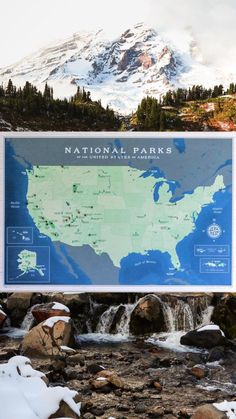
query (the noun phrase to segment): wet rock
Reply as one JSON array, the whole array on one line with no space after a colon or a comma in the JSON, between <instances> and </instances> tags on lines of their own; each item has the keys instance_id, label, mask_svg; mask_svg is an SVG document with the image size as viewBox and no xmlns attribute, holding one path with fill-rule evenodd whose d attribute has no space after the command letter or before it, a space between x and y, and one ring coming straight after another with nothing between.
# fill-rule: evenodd
<instances>
[{"instance_id":1,"label":"wet rock","mask_svg":"<svg viewBox=\"0 0 236 419\"><path fill-rule=\"evenodd\" d=\"M79 364L80 366L84 366L85 364L85 358L82 354L78 353L73 355L68 356L67 361L67 363L71 365L75 365Z\"/></svg>"},{"instance_id":2,"label":"wet rock","mask_svg":"<svg viewBox=\"0 0 236 419\"><path fill-rule=\"evenodd\" d=\"M189 331L188 333L181 337L180 344L188 346L192 346L209 349L218 346L229 346L230 342L223 336L221 331L219 330L210 330L212 329L199 331L196 329L197 330Z\"/></svg>"},{"instance_id":3,"label":"wet rock","mask_svg":"<svg viewBox=\"0 0 236 419\"><path fill-rule=\"evenodd\" d=\"M137 404L134 410L134 412L138 414L142 414L146 413L147 407L142 403L138 403L140 404Z\"/></svg>"},{"instance_id":4,"label":"wet rock","mask_svg":"<svg viewBox=\"0 0 236 419\"><path fill-rule=\"evenodd\" d=\"M185 358L188 362L188 364L192 364L192 366L196 365L197 364L201 364L203 360L202 359L202 354L200 353L193 353L189 352L191 353L187 353Z\"/></svg>"},{"instance_id":5,"label":"wet rock","mask_svg":"<svg viewBox=\"0 0 236 419\"><path fill-rule=\"evenodd\" d=\"M63 304L69 308L73 316L74 315L78 315L80 312L89 310L90 308L90 298L89 294L85 294L85 293L78 294L72 293L73 294L61 293L54 293L51 297L51 302L57 302Z\"/></svg>"},{"instance_id":6,"label":"wet rock","mask_svg":"<svg viewBox=\"0 0 236 419\"><path fill-rule=\"evenodd\" d=\"M109 386L110 383L109 382L105 377L98 377L94 379L91 382L92 387L95 389L101 389L107 386Z\"/></svg>"},{"instance_id":7,"label":"wet rock","mask_svg":"<svg viewBox=\"0 0 236 419\"><path fill-rule=\"evenodd\" d=\"M79 367L75 367L77 368L73 367L74 368L70 367L67 367L64 372L65 372L66 378L70 380L79 380L81 377L81 368Z\"/></svg>"},{"instance_id":8,"label":"wet rock","mask_svg":"<svg viewBox=\"0 0 236 419\"><path fill-rule=\"evenodd\" d=\"M89 373L94 375L98 373L99 372L104 370L104 367L100 365L93 363L91 365L90 363L87 367L87 370Z\"/></svg>"},{"instance_id":9,"label":"wet rock","mask_svg":"<svg viewBox=\"0 0 236 419\"><path fill-rule=\"evenodd\" d=\"M3 310L2 309L0 305L0 329L2 328L7 318L7 316Z\"/></svg>"},{"instance_id":10,"label":"wet rock","mask_svg":"<svg viewBox=\"0 0 236 419\"><path fill-rule=\"evenodd\" d=\"M79 419L79 416L73 412L73 411L68 404L64 401L63 400L60 404L59 409L52 415L48 418L51 419L58 418ZM75 399L76 403L80 402L79 401L79 399Z\"/></svg>"},{"instance_id":11,"label":"wet rock","mask_svg":"<svg viewBox=\"0 0 236 419\"><path fill-rule=\"evenodd\" d=\"M92 408L91 409L91 413L95 415L97 417L98 415L98 417L103 415L104 413L104 409L100 407L94 407Z\"/></svg>"},{"instance_id":12,"label":"wet rock","mask_svg":"<svg viewBox=\"0 0 236 419\"><path fill-rule=\"evenodd\" d=\"M230 294L221 300L214 309L212 317L212 321L220 326L220 327L224 332L229 339L235 339L236 337L236 295L234 295Z\"/></svg>"},{"instance_id":13,"label":"wet rock","mask_svg":"<svg viewBox=\"0 0 236 419\"><path fill-rule=\"evenodd\" d=\"M46 320L51 317L58 316L70 316L70 312L68 308L60 303L51 302L53 303L39 304L34 306L32 310L32 313L37 323L40 323Z\"/></svg>"},{"instance_id":14,"label":"wet rock","mask_svg":"<svg viewBox=\"0 0 236 419\"><path fill-rule=\"evenodd\" d=\"M120 293L114 292L110 293L107 292L105 293L91 294L93 300L97 303L100 304L104 304L108 306L118 305L123 304L134 303L136 298L136 294L132 293L128 293L126 292Z\"/></svg>"},{"instance_id":15,"label":"wet rock","mask_svg":"<svg viewBox=\"0 0 236 419\"><path fill-rule=\"evenodd\" d=\"M11 320L11 325L15 327L20 327L24 318L27 313L28 309L31 307L31 303L33 295L33 293L13 293L8 297L7 302L7 309L9 313Z\"/></svg>"},{"instance_id":16,"label":"wet rock","mask_svg":"<svg viewBox=\"0 0 236 419\"><path fill-rule=\"evenodd\" d=\"M189 372L189 374L193 376L199 380L200 380L206 377L207 376L209 371L203 366L199 365L201 366L195 366L191 368L188 372Z\"/></svg>"},{"instance_id":17,"label":"wet rock","mask_svg":"<svg viewBox=\"0 0 236 419\"><path fill-rule=\"evenodd\" d=\"M148 413L149 417L153 418L157 418L162 417L164 416L165 410L162 406L158 405L148 410Z\"/></svg>"},{"instance_id":18,"label":"wet rock","mask_svg":"<svg viewBox=\"0 0 236 419\"><path fill-rule=\"evenodd\" d=\"M91 413L88 412L84 414L83 417L85 419L95 419L95 416Z\"/></svg>"},{"instance_id":19,"label":"wet rock","mask_svg":"<svg viewBox=\"0 0 236 419\"><path fill-rule=\"evenodd\" d=\"M213 362L221 360L223 357L224 359L225 351L224 347L215 347L210 350L209 353L207 360L209 362Z\"/></svg>"},{"instance_id":20,"label":"wet rock","mask_svg":"<svg viewBox=\"0 0 236 419\"><path fill-rule=\"evenodd\" d=\"M223 413L217 410L214 406L210 405L202 405L204 406L199 407L196 411L191 417L191 419L227 419L227 416Z\"/></svg>"},{"instance_id":21,"label":"wet rock","mask_svg":"<svg viewBox=\"0 0 236 419\"><path fill-rule=\"evenodd\" d=\"M153 384L154 388L160 393L162 390L162 386L160 382L155 381Z\"/></svg>"},{"instance_id":22,"label":"wet rock","mask_svg":"<svg viewBox=\"0 0 236 419\"><path fill-rule=\"evenodd\" d=\"M104 380L105 378L107 382L113 385L114 387L122 389L123 388L126 386L126 382L121 378L120 378L116 372L107 370L104 370L97 373L96 378L96 380L101 380L106 381Z\"/></svg>"},{"instance_id":23,"label":"wet rock","mask_svg":"<svg viewBox=\"0 0 236 419\"><path fill-rule=\"evenodd\" d=\"M232 383L236 384L236 372L233 372L231 376L231 379Z\"/></svg>"},{"instance_id":24,"label":"wet rock","mask_svg":"<svg viewBox=\"0 0 236 419\"><path fill-rule=\"evenodd\" d=\"M138 304L133 311L131 315L130 324L130 332L135 335L142 335L149 334L157 332L163 332L167 331L167 327L165 321L163 309L163 305L161 301L158 296L152 295L147 295L139 300Z\"/></svg>"},{"instance_id":25,"label":"wet rock","mask_svg":"<svg viewBox=\"0 0 236 419\"><path fill-rule=\"evenodd\" d=\"M66 317L62 318L53 317L45 322L43 322L31 329L28 334L24 337L21 348L22 353L25 354L35 356L54 356L62 354L61 346L70 346L72 342L73 338L73 332L72 323L70 319L66 320Z\"/></svg>"}]
</instances>

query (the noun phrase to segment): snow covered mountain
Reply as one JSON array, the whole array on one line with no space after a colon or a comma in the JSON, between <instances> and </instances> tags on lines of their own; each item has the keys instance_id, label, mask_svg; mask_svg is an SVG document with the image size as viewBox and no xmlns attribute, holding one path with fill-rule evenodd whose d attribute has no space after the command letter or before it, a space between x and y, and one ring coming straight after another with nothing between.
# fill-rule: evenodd
<instances>
[{"instance_id":1,"label":"snow covered mountain","mask_svg":"<svg viewBox=\"0 0 236 419\"><path fill-rule=\"evenodd\" d=\"M188 87L198 83L208 86L220 83L226 84L232 80L231 75L222 74L219 70L210 65L203 62L199 49L190 32L186 30L181 47L176 46L160 33L140 23L129 29L116 39L111 41L106 39L102 31L86 33L76 33L71 38L58 42L27 57L16 64L0 70L0 82L6 83L11 78L16 85L21 85L28 81L43 89L45 82L54 88L54 95L61 98L70 96L75 93L77 85L83 87L91 92L92 99L101 99L103 106L109 105L121 113L126 114L134 111L142 98L147 95L158 97L171 88L175 88L179 86Z\"/></svg>"}]
</instances>

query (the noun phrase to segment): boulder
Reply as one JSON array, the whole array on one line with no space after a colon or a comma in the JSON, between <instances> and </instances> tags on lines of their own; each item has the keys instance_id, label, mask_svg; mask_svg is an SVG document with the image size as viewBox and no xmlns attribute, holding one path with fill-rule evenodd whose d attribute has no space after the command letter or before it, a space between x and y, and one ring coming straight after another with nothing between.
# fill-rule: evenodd
<instances>
[{"instance_id":1,"label":"boulder","mask_svg":"<svg viewBox=\"0 0 236 419\"><path fill-rule=\"evenodd\" d=\"M32 309L32 313L37 323L40 323L46 320L51 317L60 316L70 316L70 310L64 305L60 303L54 302L50 302L52 303L41 304L35 305Z\"/></svg>"},{"instance_id":2,"label":"boulder","mask_svg":"<svg viewBox=\"0 0 236 419\"><path fill-rule=\"evenodd\" d=\"M226 336L230 339L235 339L236 337L236 295L230 294L221 300L216 306L213 312L212 319L212 321L220 326L220 327L224 332Z\"/></svg>"},{"instance_id":3,"label":"boulder","mask_svg":"<svg viewBox=\"0 0 236 419\"><path fill-rule=\"evenodd\" d=\"M0 305L0 329L2 328L7 318L7 316L3 310L2 309Z\"/></svg>"},{"instance_id":4,"label":"boulder","mask_svg":"<svg viewBox=\"0 0 236 419\"><path fill-rule=\"evenodd\" d=\"M69 346L73 344L73 330L71 318L67 317L52 317L32 328L29 332L24 338L21 346L21 350L23 354L35 356L54 356L62 354L61 346Z\"/></svg>"},{"instance_id":5,"label":"boulder","mask_svg":"<svg viewBox=\"0 0 236 419\"><path fill-rule=\"evenodd\" d=\"M90 297L88 294L84 293L79 294L73 293L54 293L49 296L49 302L57 302L62 304L68 307L73 316L77 316L79 313L84 312L88 312L90 309Z\"/></svg>"},{"instance_id":6,"label":"boulder","mask_svg":"<svg viewBox=\"0 0 236 419\"><path fill-rule=\"evenodd\" d=\"M211 405L204 405L200 407L196 410L196 411L191 417L191 419L227 419L227 416L223 413L221 412L213 406Z\"/></svg>"},{"instance_id":7,"label":"boulder","mask_svg":"<svg viewBox=\"0 0 236 419\"><path fill-rule=\"evenodd\" d=\"M28 310L31 306L32 296L33 298L33 293L13 293L8 297L7 302L7 309L10 315L11 321L11 325L15 327L20 327L23 320Z\"/></svg>"},{"instance_id":8,"label":"boulder","mask_svg":"<svg viewBox=\"0 0 236 419\"><path fill-rule=\"evenodd\" d=\"M54 414L49 417L49 419L59 418L64 419L79 419L80 416L77 415L65 401L61 401L59 407L59 409ZM80 398L78 396L73 400L77 403L78 403Z\"/></svg>"},{"instance_id":9,"label":"boulder","mask_svg":"<svg viewBox=\"0 0 236 419\"><path fill-rule=\"evenodd\" d=\"M96 388L100 388L108 384L108 383L112 385L117 388L121 388L122 389L126 387L126 383L123 379L119 377L115 371L105 370L98 372L95 377L96 378L92 380L92 385ZM99 387L95 386L98 385Z\"/></svg>"},{"instance_id":10,"label":"boulder","mask_svg":"<svg viewBox=\"0 0 236 419\"><path fill-rule=\"evenodd\" d=\"M140 299L138 303L134 309L131 315L130 324L130 332L134 335L142 335L149 334L157 332L167 332L167 327L164 316L163 305L161 301L158 296L152 295L147 295Z\"/></svg>"},{"instance_id":11,"label":"boulder","mask_svg":"<svg viewBox=\"0 0 236 419\"><path fill-rule=\"evenodd\" d=\"M200 347L198 348L203 348L210 349L217 346L228 346L231 344L230 343L225 337L220 329L214 329L209 327L209 329L205 328L200 329L196 329L192 331L187 332L183 337L182 335L180 342L182 345Z\"/></svg>"}]
</instances>

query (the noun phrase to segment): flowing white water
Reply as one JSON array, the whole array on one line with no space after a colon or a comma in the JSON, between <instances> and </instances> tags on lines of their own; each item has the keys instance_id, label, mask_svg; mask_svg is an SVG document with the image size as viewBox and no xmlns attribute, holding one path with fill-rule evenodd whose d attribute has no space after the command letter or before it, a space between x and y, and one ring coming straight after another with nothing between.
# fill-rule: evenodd
<instances>
[{"instance_id":1,"label":"flowing white water","mask_svg":"<svg viewBox=\"0 0 236 419\"><path fill-rule=\"evenodd\" d=\"M169 332L173 332L175 329L175 320L174 316L173 311L170 306L166 303L163 303L163 309L166 325L167 327Z\"/></svg>"},{"instance_id":2,"label":"flowing white water","mask_svg":"<svg viewBox=\"0 0 236 419\"><path fill-rule=\"evenodd\" d=\"M120 306L110 306L101 316L98 323L96 330L97 333L104 334L109 334L112 323L117 312Z\"/></svg>"},{"instance_id":3,"label":"flowing white water","mask_svg":"<svg viewBox=\"0 0 236 419\"><path fill-rule=\"evenodd\" d=\"M178 299L171 299L167 301L162 301L159 296L154 296L162 306L164 317L168 332L166 333L153 334L148 340L148 342L164 348L176 351L189 351L190 349L185 347L180 344L180 338L187 331L191 330L198 326L209 324L213 311L213 307L208 305L207 299L199 300L194 298L186 300ZM86 321L88 333L82 335L76 332L77 337L80 342L94 342L99 343L110 342L122 342L127 341L133 338L130 334L130 321L132 313L139 301L139 300L132 304L122 304L115 306L111 306L101 315L95 331L92 326L94 317L98 308L99 304L95 302L91 298L90 305L90 314ZM20 329L9 329L8 335L17 338L22 336L33 327L34 320L32 313L32 307L25 316ZM195 349L190 350L195 351Z\"/></svg>"},{"instance_id":4,"label":"flowing white water","mask_svg":"<svg viewBox=\"0 0 236 419\"><path fill-rule=\"evenodd\" d=\"M180 344L180 341L181 337L186 333L182 331L174 331L176 332L154 334L149 338L145 342L150 343L162 348L171 350L175 352L192 352L196 353L203 352L203 351L197 348L192 347L188 347Z\"/></svg>"},{"instance_id":5,"label":"flowing white water","mask_svg":"<svg viewBox=\"0 0 236 419\"><path fill-rule=\"evenodd\" d=\"M76 336L76 340L77 344L111 344L122 343L131 341L132 339L133 338L128 335L118 334L96 333L89 333L85 334L81 334Z\"/></svg>"},{"instance_id":6,"label":"flowing white water","mask_svg":"<svg viewBox=\"0 0 236 419\"><path fill-rule=\"evenodd\" d=\"M103 334L109 334L111 330L111 327L115 318L115 317L118 312L118 310L123 308L124 311L117 323L115 327L115 330L117 335L128 336L129 334L130 318L133 310L136 305L137 304L122 304L118 306L111 306L102 314L100 318L96 329L96 333Z\"/></svg>"},{"instance_id":7,"label":"flowing white water","mask_svg":"<svg viewBox=\"0 0 236 419\"><path fill-rule=\"evenodd\" d=\"M127 304L125 305L124 306L125 310L121 318L119 323L116 328L117 332L117 334L125 335L129 335L130 329L130 318L136 304Z\"/></svg>"},{"instance_id":8,"label":"flowing white water","mask_svg":"<svg viewBox=\"0 0 236 419\"><path fill-rule=\"evenodd\" d=\"M29 331L32 327L34 322L34 318L32 312L32 310L33 306L27 313L23 320L22 324L21 325L21 329L25 331Z\"/></svg>"},{"instance_id":9,"label":"flowing white water","mask_svg":"<svg viewBox=\"0 0 236 419\"><path fill-rule=\"evenodd\" d=\"M212 305L208 306L203 312L202 315L202 319L201 326L203 326L207 325L211 323L211 318L214 310L214 306L210 306Z\"/></svg>"}]
</instances>

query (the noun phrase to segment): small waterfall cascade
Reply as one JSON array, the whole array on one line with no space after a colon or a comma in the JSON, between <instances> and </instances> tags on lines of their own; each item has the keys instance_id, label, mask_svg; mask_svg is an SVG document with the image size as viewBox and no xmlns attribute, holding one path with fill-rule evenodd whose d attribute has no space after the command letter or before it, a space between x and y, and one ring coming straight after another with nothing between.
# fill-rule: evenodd
<instances>
[{"instance_id":1,"label":"small waterfall cascade","mask_svg":"<svg viewBox=\"0 0 236 419\"><path fill-rule=\"evenodd\" d=\"M177 331L182 330L187 331L193 329L194 329L194 315L191 309L190 305L182 300L178 300L178 301L173 311L174 311L174 318L175 324L174 331Z\"/></svg>"},{"instance_id":2,"label":"small waterfall cascade","mask_svg":"<svg viewBox=\"0 0 236 419\"><path fill-rule=\"evenodd\" d=\"M106 334L110 334L113 328L115 334L128 335L129 333L130 317L133 310L136 304L123 304L116 306L110 306L101 316L96 329L96 333Z\"/></svg>"},{"instance_id":3,"label":"small waterfall cascade","mask_svg":"<svg viewBox=\"0 0 236 419\"><path fill-rule=\"evenodd\" d=\"M31 329L34 323L34 317L32 313L32 308L33 310L34 306L30 308L26 314L23 320L20 328L22 329L20 330L29 331Z\"/></svg>"},{"instance_id":4,"label":"small waterfall cascade","mask_svg":"<svg viewBox=\"0 0 236 419\"><path fill-rule=\"evenodd\" d=\"M169 332L171 332L175 331L176 324L173 310L171 308L167 303L163 302L162 304L164 316L167 328Z\"/></svg>"},{"instance_id":5,"label":"small waterfall cascade","mask_svg":"<svg viewBox=\"0 0 236 419\"><path fill-rule=\"evenodd\" d=\"M210 305L203 311L202 315L202 319L201 326L203 326L207 325L211 323L211 318L214 310L214 306Z\"/></svg>"},{"instance_id":6,"label":"small waterfall cascade","mask_svg":"<svg viewBox=\"0 0 236 419\"><path fill-rule=\"evenodd\" d=\"M120 306L110 306L101 316L98 324L96 330L97 333L105 334L105 333L109 334L110 332L111 327L116 314L117 313Z\"/></svg>"},{"instance_id":7,"label":"small waterfall cascade","mask_svg":"<svg viewBox=\"0 0 236 419\"><path fill-rule=\"evenodd\" d=\"M169 333L184 331L186 332L204 324L209 324L214 307L210 305L211 301L211 297L202 295L196 296L191 295L182 297L173 295L167 296L155 296L160 304L161 303L168 332ZM105 334L129 335L131 314L140 301L137 298L133 304L128 304L112 305L104 311L101 315L95 331L96 333ZM91 311L97 312L93 307ZM92 331L91 327L87 330Z\"/></svg>"},{"instance_id":8,"label":"small waterfall cascade","mask_svg":"<svg viewBox=\"0 0 236 419\"><path fill-rule=\"evenodd\" d=\"M125 309L123 315L122 315L119 323L117 326L117 332L118 334L129 335L130 323L130 318L133 310L135 306L135 304L128 304L124 305L124 307Z\"/></svg>"},{"instance_id":9,"label":"small waterfall cascade","mask_svg":"<svg viewBox=\"0 0 236 419\"><path fill-rule=\"evenodd\" d=\"M92 320L95 315L96 311L96 308L99 307L99 304L92 300L91 296L89 296L89 315L86 321L86 326L88 333L92 333L93 331Z\"/></svg>"}]
</instances>

